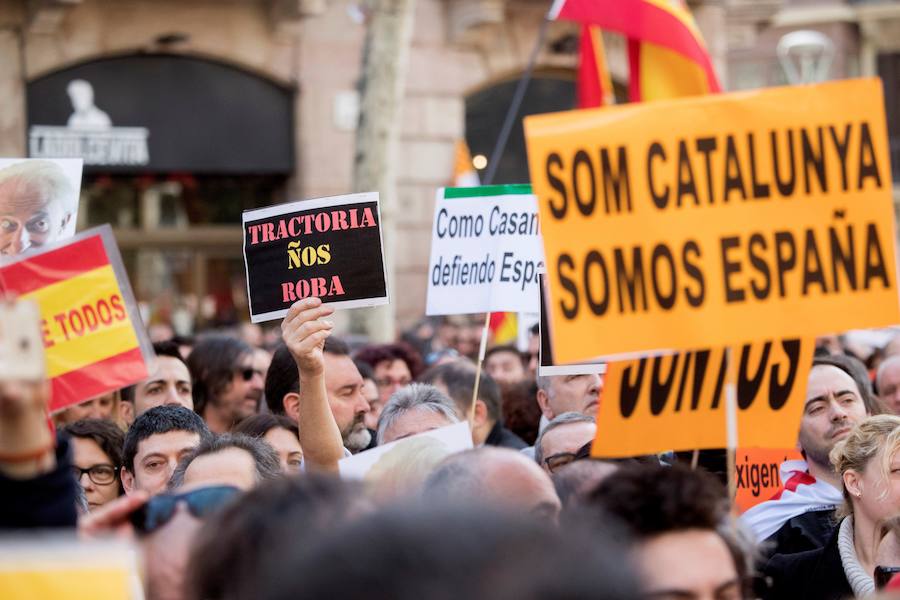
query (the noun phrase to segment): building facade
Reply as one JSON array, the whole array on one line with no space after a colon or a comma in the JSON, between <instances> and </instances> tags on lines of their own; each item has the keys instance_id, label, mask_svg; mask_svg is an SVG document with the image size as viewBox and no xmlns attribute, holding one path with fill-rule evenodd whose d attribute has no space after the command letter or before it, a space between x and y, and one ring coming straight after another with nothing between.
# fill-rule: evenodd
<instances>
[{"instance_id":1,"label":"building facade","mask_svg":"<svg viewBox=\"0 0 900 600\"><path fill-rule=\"evenodd\" d=\"M351 192L365 23L365 3L339 0L0 0L0 156L45 156L80 152L86 160L79 228L112 223L139 299L147 305L150 324L167 323L182 331L245 320L248 314L241 251L240 211L284 201ZM474 154L489 155L516 83L525 66L549 2L526 0L416 0L412 42L403 97L396 198L383 198L385 215L393 225L392 307L399 325L411 324L423 314L435 189L452 183L456 143L466 138ZM816 3L772 0L716 0L691 3L724 85L734 90L784 83L773 48L784 32L800 28L821 30L837 47L832 76L891 75L887 96L897 102L896 52L900 52L900 4L893 2ZM554 22L549 29L521 115L573 108L578 27ZM521 124L514 131L496 182L526 181ZM611 72L618 85L628 82L623 39L606 36ZM107 129L89 140L71 131L75 119L92 119ZM889 106L892 132L900 138L896 108Z\"/></svg>"}]
</instances>

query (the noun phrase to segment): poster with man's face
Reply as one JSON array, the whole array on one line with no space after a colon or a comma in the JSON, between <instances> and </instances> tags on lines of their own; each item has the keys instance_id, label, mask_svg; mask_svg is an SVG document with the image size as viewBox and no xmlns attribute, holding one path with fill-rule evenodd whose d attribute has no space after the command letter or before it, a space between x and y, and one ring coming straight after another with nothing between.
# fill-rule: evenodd
<instances>
[{"instance_id":1,"label":"poster with man's face","mask_svg":"<svg viewBox=\"0 0 900 600\"><path fill-rule=\"evenodd\" d=\"M83 159L12 159L0 158L0 256L18 255L51 243L73 236L75 232L83 166Z\"/></svg>"}]
</instances>

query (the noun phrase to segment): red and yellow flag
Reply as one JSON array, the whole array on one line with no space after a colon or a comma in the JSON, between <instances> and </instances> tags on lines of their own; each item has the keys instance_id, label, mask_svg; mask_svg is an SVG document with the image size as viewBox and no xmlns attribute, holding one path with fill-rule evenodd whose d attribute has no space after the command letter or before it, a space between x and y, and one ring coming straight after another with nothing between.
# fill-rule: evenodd
<instances>
[{"instance_id":1,"label":"red and yellow flag","mask_svg":"<svg viewBox=\"0 0 900 600\"><path fill-rule=\"evenodd\" d=\"M719 92L721 89L700 31L683 0L557 0L550 12L550 18L575 21L623 34L629 40L629 55L630 77L629 94L631 101L642 101ZM586 70L580 67L580 74Z\"/></svg>"},{"instance_id":2,"label":"red and yellow flag","mask_svg":"<svg viewBox=\"0 0 900 600\"><path fill-rule=\"evenodd\" d=\"M52 386L51 412L140 381L148 376L145 358L138 335L139 319L128 307L133 303L127 283L120 283L111 260L101 231L40 254L25 257L0 269L0 290L34 300L40 308L48 378Z\"/></svg>"}]
</instances>

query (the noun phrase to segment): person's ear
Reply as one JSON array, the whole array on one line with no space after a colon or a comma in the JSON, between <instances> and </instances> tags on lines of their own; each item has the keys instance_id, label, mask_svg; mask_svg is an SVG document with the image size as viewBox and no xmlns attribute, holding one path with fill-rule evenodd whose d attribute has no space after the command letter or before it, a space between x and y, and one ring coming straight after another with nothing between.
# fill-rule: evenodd
<instances>
[{"instance_id":1,"label":"person's ear","mask_svg":"<svg viewBox=\"0 0 900 600\"><path fill-rule=\"evenodd\" d=\"M132 402L123 400L119 404L118 412L119 420L124 423L128 427L130 427L134 420L135 416L135 408Z\"/></svg>"},{"instance_id":2,"label":"person's ear","mask_svg":"<svg viewBox=\"0 0 900 600\"><path fill-rule=\"evenodd\" d=\"M483 425L487 422L488 418L488 413L486 405L483 401L479 399L475 402L474 411L473 426L478 427Z\"/></svg>"},{"instance_id":3,"label":"person's ear","mask_svg":"<svg viewBox=\"0 0 900 600\"><path fill-rule=\"evenodd\" d=\"M300 397L298 393L291 392L284 395L282 402L285 415L294 422L299 422L299 409Z\"/></svg>"},{"instance_id":4,"label":"person's ear","mask_svg":"<svg viewBox=\"0 0 900 600\"><path fill-rule=\"evenodd\" d=\"M124 490L126 495L130 495L135 491L134 482L134 475L123 466L120 469L120 476L122 484Z\"/></svg>"},{"instance_id":5,"label":"person's ear","mask_svg":"<svg viewBox=\"0 0 900 600\"><path fill-rule=\"evenodd\" d=\"M542 413L548 420L552 420L553 416L552 410L549 404L549 398L546 392L542 389L538 389L536 396L537 402Z\"/></svg>"},{"instance_id":6,"label":"person's ear","mask_svg":"<svg viewBox=\"0 0 900 600\"><path fill-rule=\"evenodd\" d=\"M845 488L851 496L858 498L861 497L863 492L861 479L856 471L852 469L849 469L843 473L842 477Z\"/></svg>"}]
</instances>

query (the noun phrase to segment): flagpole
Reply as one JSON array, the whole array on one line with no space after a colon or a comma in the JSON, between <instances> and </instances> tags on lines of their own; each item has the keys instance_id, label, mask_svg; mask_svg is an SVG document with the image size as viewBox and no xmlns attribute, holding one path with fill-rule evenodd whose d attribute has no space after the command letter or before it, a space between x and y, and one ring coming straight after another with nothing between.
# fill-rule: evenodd
<instances>
[{"instance_id":1,"label":"flagpole","mask_svg":"<svg viewBox=\"0 0 900 600\"><path fill-rule=\"evenodd\" d=\"M548 13L543 20L539 29L537 39L531 51L526 68L518 82L513 98L508 109L502 126L489 160L488 169L484 181L484 185L492 185L501 159L503 155L517 115L531 79L540 51L544 44L549 25L551 19ZM484 358L486 350L491 313L487 311L485 318L476 366L476 375L473 390L473 410L477 400Z\"/></svg>"}]
</instances>

